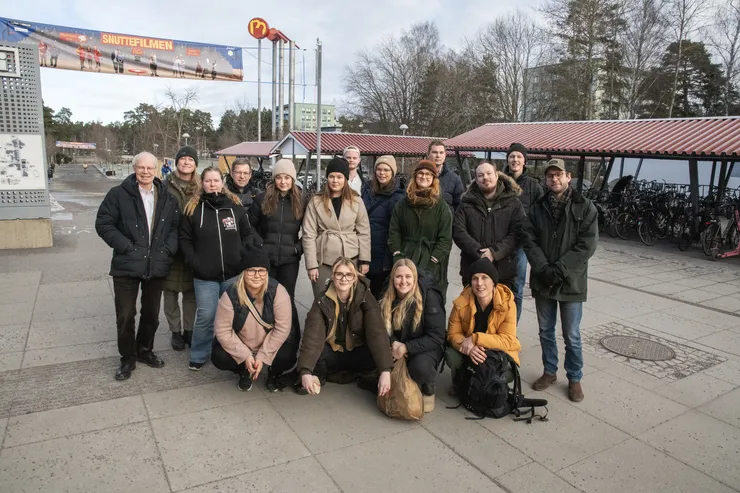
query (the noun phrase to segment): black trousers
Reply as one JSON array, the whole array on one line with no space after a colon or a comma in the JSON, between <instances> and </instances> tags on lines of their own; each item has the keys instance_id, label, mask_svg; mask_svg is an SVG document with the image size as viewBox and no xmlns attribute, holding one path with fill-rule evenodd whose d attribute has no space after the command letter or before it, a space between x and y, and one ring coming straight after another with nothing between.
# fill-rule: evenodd
<instances>
[{"instance_id":1,"label":"black trousers","mask_svg":"<svg viewBox=\"0 0 740 493\"><path fill-rule=\"evenodd\" d=\"M298 347L298 343L287 340L280 348L276 354L270 367L270 373L277 376L292 368L296 364ZM215 338L211 354L211 360L215 367L224 371L230 371L236 373L240 373L245 370L246 366L245 362L238 364L236 362L229 353L225 351Z\"/></svg>"},{"instance_id":2,"label":"black trousers","mask_svg":"<svg viewBox=\"0 0 740 493\"><path fill-rule=\"evenodd\" d=\"M286 264L278 266L271 265L269 269L269 276L277 280L285 288L292 299L294 300L296 283L300 267L300 262L294 262L296 263Z\"/></svg>"},{"instance_id":3,"label":"black trousers","mask_svg":"<svg viewBox=\"0 0 740 493\"><path fill-rule=\"evenodd\" d=\"M423 394L432 396L435 392L435 384L438 365L442 358L443 354L442 348L432 351L420 353L413 356L409 356L407 360L407 366L409 375L419 386Z\"/></svg>"},{"instance_id":4,"label":"black trousers","mask_svg":"<svg viewBox=\"0 0 740 493\"><path fill-rule=\"evenodd\" d=\"M118 346L122 361L127 360L131 361L135 359L137 354L152 351L154 338L159 324L159 313L164 282L163 278L146 280L128 277L117 277L113 276L114 296L116 314ZM139 291L141 291L141 305L138 334L135 329L136 310Z\"/></svg>"},{"instance_id":5,"label":"black trousers","mask_svg":"<svg viewBox=\"0 0 740 493\"><path fill-rule=\"evenodd\" d=\"M333 351L328 342L324 347L314 370L313 374L324 380L328 374L344 371L355 373L362 373L370 371L377 368L367 344L356 348L351 351Z\"/></svg>"},{"instance_id":6,"label":"black trousers","mask_svg":"<svg viewBox=\"0 0 740 493\"><path fill-rule=\"evenodd\" d=\"M370 286L371 292L376 299L379 300L384 292L385 284L387 279L390 274L390 271L372 271L374 272L369 272L365 275L370 281L371 285Z\"/></svg>"}]
</instances>

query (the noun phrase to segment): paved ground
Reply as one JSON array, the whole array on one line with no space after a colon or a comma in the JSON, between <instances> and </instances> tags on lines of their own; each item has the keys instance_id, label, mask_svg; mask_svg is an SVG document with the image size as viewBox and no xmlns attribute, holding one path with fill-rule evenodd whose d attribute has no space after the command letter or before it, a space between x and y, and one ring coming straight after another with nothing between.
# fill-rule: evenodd
<instances>
[{"instance_id":1,"label":"paved ground","mask_svg":"<svg viewBox=\"0 0 740 493\"><path fill-rule=\"evenodd\" d=\"M155 346L168 364L160 371L140 365L129 382L113 381L117 361L112 291L107 275L110 251L93 232L94 210L113 181L71 164L59 168L51 190L59 205L53 219L55 247L42 251L0 251L0 491L189 492L346 491L602 492L621 491L718 492L740 491L740 262L734 258L718 264L666 248L647 249L631 243L604 240L592 262L589 297L582 325L586 364L584 381L586 398L580 405L567 402L565 376L544 395L550 400L548 422L516 423L510 419L470 421L461 410L444 409L450 375L441 375L437 409L419 424L390 420L376 410L373 396L352 386L329 385L318 397L300 397L289 391L273 394L264 393L261 382L249 393L237 392L234 378L208 366L200 373L186 371L187 355L169 350L166 325L161 325ZM677 357L664 363L645 363L608 353L598 342L607 335L637 335L661 342L673 349ZM525 393L536 395L527 385L542 373L533 300L527 300L519 332ZM312 297L304 274L297 294L303 316ZM457 257L453 251L450 279L457 279ZM454 281L447 296L451 300L461 287Z\"/></svg>"}]
</instances>

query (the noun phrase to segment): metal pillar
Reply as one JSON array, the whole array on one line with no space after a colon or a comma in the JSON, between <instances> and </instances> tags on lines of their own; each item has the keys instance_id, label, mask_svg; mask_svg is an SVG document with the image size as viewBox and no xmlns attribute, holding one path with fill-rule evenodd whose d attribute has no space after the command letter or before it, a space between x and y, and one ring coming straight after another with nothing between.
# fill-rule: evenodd
<instances>
[{"instance_id":1,"label":"metal pillar","mask_svg":"<svg viewBox=\"0 0 740 493\"><path fill-rule=\"evenodd\" d=\"M724 198L725 190L725 177L727 169L727 161L722 161L720 165L720 169L718 182L717 203L719 206Z\"/></svg>"},{"instance_id":2,"label":"metal pillar","mask_svg":"<svg viewBox=\"0 0 740 493\"><path fill-rule=\"evenodd\" d=\"M272 66L272 101L271 112L272 116L271 129L271 140L277 140L276 136L277 108L277 71L278 59L277 42L273 41Z\"/></svg>"},{"instance_id":3,"label":"metal pillar","mask_svg":"<svg viewBox=\"0 0 740 493\"><path fill-rule=\"evenodd\" d=\"M281 38L278 44L279 54L278 78L279 82L278 89L278 111L277 130L278 140L283 137L284 129L284 62L284 42Z\"/></svg>"},{"instance_id":4,"label":"metal pillar","mask_svg":"<svg viewBox=\"0 0 740 493\"><path fill-rule=\"evenodd\" d=\"M289 74L288 97L288 103L289 107L288 114L288 131L290 132L295 129L295 55L295 42L291 40L289 43Z\"/></svg>"},{"instance_id":5,"label":"metal pillar","mask_svg":"<svg viewBox=\"0 0 740 493\"><path fill-rule=\"evenodd\" d=\"M625 158L623 157L621 158L620 171L619 178L622 178L624 175L624 164Z\"/></svg>"},{"instance_id":6,"label":"metal pillar","mask_svg":"<svg viewBox=\"0 0 740 493\"><path fill-rule=\"evenodd\" d=\"M644 158L640 158L636 171L634 177L634 181L636 182L638 178L643 162Z\"/></svg>"},{"instance_id":7,"label":"metal pillar","mask_svg":"<svg viewBox=\"0 0 740 493\"><path fill-rule=\"evenodd\" d=\"M304 185L303 190L306 191L308 190L308 178L310 170L310 165L311 153L312 152L308 151L305 162L306 166L304 178ZM318 193L318 188L317 191Z\"/></svg>"},{"instance_id":8,"label":"metal pillar","mask_svg":"<svg viewBox=\"0 0 740 493\"><path fill-rule=\"evenodd\" d=\"M581 156L579 160L578 167L578 173L577 184L576 188L579 193L583 192L582 191L583 182L585 169L585 156Z\"/></svg>"},{"instance_id":9,"label":"metal pillar","mask_svg":"<svg viewBox=\"0 0 740 493\"><path fill-rule=\"evenodd\" d=\"M715 159L712 164L712 168L709 186L708 191L708 195L711 195L714 187L715 178L716 172L717 162Z\"/></svg>"},{"instance_id":10,"label":"metal pillar","mask_svg":"<svg viewBox=\"0 0 740 493\"><path fill-rule=\"evenodd\" d=\"M604 174L604 176L600 189L601 193L605 190L608 185L608 181L613 168L614 163L615 161L615 157L611 156L613 157L610 157L609 163Z\"/></svg>"},{"instance_id":11,"label":"metal pillar","mask_svg":"<svg viewBox=\"0 0 740 493\"><path fill-rule=\"evenodd\" d=\"M317 116L316 143L317 165L316 169L317 175L317 191L319 190L321 170L321 123L322 107L321 103L322 89L322 42L317 38L317 70L316 74L317 82Z\"/></svg>"},{"instance_id":12,"label":"metal pillar","mask_svg":"<svg viewBox=\"0 0 740 493\"><path fill-rule=\"evenodd\" d=\"M262 39L258 39L258 64L257 77L258 81L257 112L258 119L257 126L257 141L261 143L262 117L261 119L262 107L262 97L261 74L262 58L261 51Z\"/></svg>"},{"instance_id":13,"label":"metal pillar","mask_svg":"<svg viewBox=\"0 0 740 493\"><path fill-rule=\"evenodd\" d=\"M699 195L698 172L698 161L695 159L689 159L690 196L691 202L693 212L696 217L699 211Z\"/></svg>"}]
</instances>

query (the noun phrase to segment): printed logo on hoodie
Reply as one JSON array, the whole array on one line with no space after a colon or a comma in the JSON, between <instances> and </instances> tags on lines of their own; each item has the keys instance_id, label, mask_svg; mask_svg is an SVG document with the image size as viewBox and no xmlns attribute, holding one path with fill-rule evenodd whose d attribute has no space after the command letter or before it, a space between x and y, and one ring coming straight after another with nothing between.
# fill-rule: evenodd
<instances>
[{"instance_id":1,"label":"printed logo on hoodie","mask_svg":"<svg viewBox=\"0 0 740 493\"><path fill-rule=\"evenodd\" d=\"M236 230L236 223L233 217L227 217L222 219L223 227L224 225L224 230L228 231L229 230Z\"/></svg>"}]
</instances>

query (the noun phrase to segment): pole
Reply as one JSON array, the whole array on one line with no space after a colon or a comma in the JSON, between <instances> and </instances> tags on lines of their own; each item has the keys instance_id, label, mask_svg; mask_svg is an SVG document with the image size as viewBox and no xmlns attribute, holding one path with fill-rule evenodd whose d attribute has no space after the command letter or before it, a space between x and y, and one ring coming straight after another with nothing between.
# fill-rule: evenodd
<instances>
[{"instance_id":1,"label":"pole","mask_svg":"<svg viewBox=\"0 0 740 493\"><path fill-rule=\"evenodd\" d=\"M625 159L623 156L621 159L620 169L620 173L619 177L622 178L624 175L624 163Z\"/></svg>"},{"instance_id":2,"label":"pole","mask_svg":"<svg viewBox=\"0 0 740 493\"><path fill-rule=\"evenodd\" d=\"M321 116L322 112L321 99L321 87L322 65L322 46L321 42L317 37L317 71L316 75L317 89L317 120L316 147L317 165L316 169L317 175L317 191L319 190L321 170Z\"/></svg>"},{"instance_id":3,"label":"pole","mask_svg":"<svg viewBox=\"0 0 740 493\"><path fill-rule=\"evenodd\" d=\"M276 127L277 117L276 113L277 103L277 69L278 61L277 42L273 41L272 72L272 107L271 138L273 141L276 140Z\"/></svg>"},{"instance_id":4,"label":"pole","mask_svg":"<svg viewBox=\"0 0 740 493\"><path fill-rule=\"evenodd\" d=\"M615 160L615 156L611 156L607 168L604 174L604 177L601 184L600 191L604 191L607 190L608 185L608 181L612 171Z\"/></svg>"},{"instance_id":5,"label":"pole","mask_svg":"<svg viewBox=\"0 0 740 493\"><path fill-rule=\"evenodd\" d=\"M690 194L691 204L694 216L698 215L699 209L699 195L698 172L698 159L690 159L689 162Z\"/></svg>"},{"instance_id":6,"label":"pole","mask_svg":"<svg viewBox=\"0 0 740 493\"><path fill-rule=\"evenodd\" d=\"M582 189L583 182L585 169L585 156L581 156L579 160L578 169L577 188L576 188L579 193L581 193Z\"/></svg>"},{"instance_id":7,"label":"pole","mask_svg":"<svg viewBox=\"0 0 740 493\"><path fill-rule=\"evenodd\" d=\"M284 124L284 76L285 78L284 69L284 41L281 39L278 44L279 48L279 64L278 68L279 72L278 100L278 109L279 115L277 124L278 126L278 139L283 138Z\"/></svg>"},{"instance_id":8,"label":"pole","mask_svg":"<svg viewBox=\"0 0 740 493\"><path fill-rule=\"evenodd\" d=\"M258 38L258 68L257 72L258 86L258 94L257 98L258 100L257 107L258 105L257 112L258 119L257 126L257 141L261 143L261 130L262 124L261 120L262 100L261 72L262 59L261 54L261 48L262 40Z\"/></svg>"},{"instance_id":9,"label":"pole","mask_svg":"<svg viewBox=\"0 0 740 493\"><path fill-rule=\"evenodd\" d=\"M295 75L295 42L291 40L289 43L289 74L288 97L289 110L288 125L289 132L292 132L295 128Z\"/></svg>"},{"instance_id":10,"label":"pole","mask_svg":"<svg viewBox=\"0 0 740 493\"><path fill-rule=\"evenodd\" d=\"M634 177L634 181L636 182L640 173L644 158L640 158L638 164Z\"/></svg>"}]
</instances>

